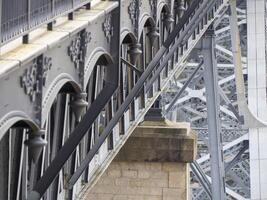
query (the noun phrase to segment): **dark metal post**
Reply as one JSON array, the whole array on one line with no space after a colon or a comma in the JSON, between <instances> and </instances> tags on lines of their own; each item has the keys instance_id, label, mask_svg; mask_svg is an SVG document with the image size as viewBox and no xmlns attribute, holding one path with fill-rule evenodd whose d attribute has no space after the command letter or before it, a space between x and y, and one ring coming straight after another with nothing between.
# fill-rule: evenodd
<instances>
[{"instance_id":1,"label":"dark metal post","mask_svg":"<svg viewBox=\"0 0 267 200\"><path fill-rule=\"evenodd\" d=\"M210 200L211 198L212 200L211 188L211 184L206 175L201 168L199 164L195 161L194 160L191 164L190 162L190 167L193 172L203 187L207 194Z\"/></svg>"},{"instance_id":2,"label":"dark metal post","mask_svg":"<svg viewBox=\"0 0 267 200\"><path fill-rule=\"evenodd\" d=\"M31 6L31 1L29 0L27 2L27 25L28 25L27 29L29 30L30 28L30 20ZM22 36L22 43L24 44L28 44L29 42L29 33L26 33L28 34Z\"/></svg>"},{"instance_id":3,"label":"dark metal post","mask_svg":"<svg viewBox=\"0 0 267 200\"><path fill-rule=\"evenodd\" d=\"M194 77L201 67L203 63L203 60L201 60L200 64L198 66L191 75L188 79L183 86L175 96L171 102L166 110L165 114L166 114L171 110L178 99L187 87Z\"/></svg>"},{"instance_id":4,"label":"dark metal post","mask_svg":"<svg viewBox=\"0 0 267 200\"><path fill-rule=\"evenodd\" d=\"M219 114L219 105L220 103L218 89L217 66L215 52L215 36L213 27L210 27L207 31L202 40L202 51L204 59L204 77L206 90L208 122L209 144L209 149L211 156L211 174L212 182L211 186L212 190L212 199L221 200L226 200L225 187L224 176L225 178L224 165L223 155L222 140L220 123Z\"/></svg>"}]
</instances>

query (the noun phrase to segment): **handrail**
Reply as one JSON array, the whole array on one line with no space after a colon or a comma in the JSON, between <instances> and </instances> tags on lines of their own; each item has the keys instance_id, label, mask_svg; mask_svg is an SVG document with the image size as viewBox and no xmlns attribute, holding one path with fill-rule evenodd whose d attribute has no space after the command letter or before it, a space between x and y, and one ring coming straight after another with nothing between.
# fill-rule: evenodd
<instances>
[{"instance_id":1,"label":"handrail","mask_svg":"<svg viewBox=\"0 0 267 200\"><path fill-rule=\"evenodd\" d=\"M8 0L1 0L0 3L0 46L17 38L21 36L26 36L31 31L45 24L52 26L53 21L58 17L72 13L76 10L84 6L88 7L92 0L60 0L62 1L50 0L43 1L37 0L18 0L14 3L12 3Z\"/></svg>"}]
</instances>

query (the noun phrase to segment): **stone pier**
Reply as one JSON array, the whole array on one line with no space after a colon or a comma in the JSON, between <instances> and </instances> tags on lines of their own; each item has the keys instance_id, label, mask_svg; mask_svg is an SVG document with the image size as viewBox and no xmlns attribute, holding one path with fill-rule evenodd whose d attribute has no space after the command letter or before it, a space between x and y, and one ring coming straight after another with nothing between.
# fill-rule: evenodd
<instances>
[{"instance_id":1,"label":"stone pier","mask_svg":"<svg viewBox=\"0 0 267 200\"><path fill-rule=\"evenodd\" d=\"M189 124L185 123L175 123L165 120L160 121L145 121L139 125L108 168L99 180L95 186L88 191L86 199L89 200L186 200L189 196L189 168L188 163L195 159L196 151L196 137L191 130Z\"/></svg>"}]
</instances>

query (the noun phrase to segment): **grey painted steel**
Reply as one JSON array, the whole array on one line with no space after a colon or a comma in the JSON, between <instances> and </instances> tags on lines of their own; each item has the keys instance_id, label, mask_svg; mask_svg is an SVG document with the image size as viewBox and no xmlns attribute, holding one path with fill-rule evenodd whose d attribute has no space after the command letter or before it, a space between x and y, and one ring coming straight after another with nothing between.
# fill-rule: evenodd
<instances>
[{"instance_id":1,"label":"grey painted steel","mask_svg":"<svg viewBox=\"0 0 267 200\"><path fill-rule=\"evenodd\" d=\"M175 38L171 33L170 36L166 41L166 43L169 42L170 39L175 40L175 42L169 51L173 53L175 52L183 40L187 35L189 30L193 30L197 27L199 26L199 22L202 20L205 15L208 15L208 12L212 9L213 9L214 4L218 1L214 0L212 1L208 0L203 0L199 7L196 11L193 16L192 19L189 20L189 25L188 23L185 27L183 22L182 26L176 25L175 29L173 30L177 30L180 34L179 37L176 41ZM160 74L163 69L168 62L168 59L170 59L170 56L166 59L163 61L162 61L160 65L156 70L152 77L146 85L145 91L149 91L153 85L154 82L156 81ZM190 17L190 14L188 14L188 17ZM180 33L181 29L182 31L183 32ZM173 54L168 54L168 55L172 55ZM182 30L183 27L185 29ZM167 58L167 54L166 57Z\"/></svg>"},{"instance_id":2,"label":"grey painted steel","mask_svg":"<svg viewBox=\"0 0 267 200\"><path fill-rule=\"evenodd\" d=\"M197 177L207 194L210 199L212 199L211 187L211 183L210 182L207 178L205 174L198 163L196 161L192 161L194 162L190 163L190 167L193 172Z\"/></svg>"},{"instance_id":3,"label":"grey painted steel","mask_svg":"<svg viewBox=\"0 0 267 200\"><path fill-rule=\"evenodd\" d=\"M144 83L151 73L156 65L157 65L158 61L164 53L166 49L165 47L161 47L161 48L158 52L155 57L148 66L147 68L141 76L140 78L130 92L123 103L120 106L118 110L108 124L96 142L93 147L86 156L79 167L75 172L71 178L69 182L69 186L72 187L76 182L79 178L90 162L97 151L108 136L114 127L123 115L126 110L130 104L138 94L142 88Z\"/></svg>"},{"instance_id":4,"label":"grey painted steel","mask_svg":"<svg viewBox=\"0 0 267 200\"><path fill-rule=\"evenodd\" d=\"M114 127L123 115L126 110L130 104L138 94L143 87L144 84L147 79L158 64L163 55L166 51L166 47L171 46L169 45L173 42L172 41L171 39L175 38L180 31L180 29L184 23L183 23L186 19L180 21L177 26L168 37L166 41L156 54L152 60L149 64L144 72L140 77L137 82L134 86L125 100L120 106L118 110L108 124L92 148L86 156L79 167L75 172L71 178L70 177L69 186L71 187L74 185L88 165L97 151L108 136ZM173 55L173 52L169 52L164 59L162 63L167 62L169 58ZM191 15L194 10L189 9L187 12L190 12L185 16ZM195 4L199 4L195 1L191 4L197 7Z\"/></svg>"},{"instance_id":5,"label":"grey painted steel","mask_svg":"<svg viewBox=\"0 0 267 200\"><path fill-rule=\"evenodd\" d=\"M211 167L212 189L212 199L220 200L224 200L226 198L224 176L225 178L224 167L224 162L222 148L222 140L220 123L219 114L219 104L220 100L219 99L218 88L217 67L215 53L215 43L214 32L213 27L209 27L211 28L207 31L202 40L202 52L204 59L204 71L205 69L204 77L206 92L207 103L208 121L209 143L209 149L211 156Z\"/></svg>"},{"instance_id":6,"label":"grey painted steel","mask_svg":"<svg viewBox=\"0 0 267 200\"><path fill-rule=\"evenodd\" d=\"M52 162L45 171L42 177L38 180L33 189L30 193L28 198L29 200L40 199L44 194L58 174L66 162L79 144L94 122L97 118L99 114L111 99L118 86L118 67L120 55L119 51L114 51L119 49L119 40L111 40L111 50L115 50L112 52L114 59L114 64L107 66L107 75L105 78L105 85L104 87L90 106L81 120L77 125L56 155ZM117 13L117 21L119 21L119 13ZM116 30L117 31L121 29L118 26ZM119 26L119 22L117 25Z\"/></svg>"},{"instance_id":7,"label":"grey painted steel","mask_svg":"<svg viewBox=\"0 0 267 200\"><path fill-rule=\"evenodd\" d=\"M125 66L127 66L133 70L140 76L143 72L142 70L141 72L141 70L137 68L129 62L126 60L122 58L121 57L121 61L127 65Z\"/></svg>"},{"instance_id":8,"label":"grey painted steel","mask_svg":"<svg viewBox=\"0 0 267 200\"><path fill-rule=\"evenodd\" d=\"M203 59L202 59L198 66L191 75L185 83L182 88L181 87L178 93L176 93L176 94L171 102L165 112L166 112L166 114L171 110L178 99L181 95L191 82L194 77L201 67L203 65L204 61Z\"/></svg>"},{"instance_id":9,"label":"grey painted steel","mask_svg":"<svg viewBox=\"0 0 267 200\"><path fill-rule=\"evenodd\" d=\"M114 9L116 5L109 2L101 5L112 5L105 8L99 8L91 13L85 13L94 17L76 19L77 28L62 26L63 31L49 22L51 31L47 35L56 33L60 36L58 41L51 40L47 43L42 40L31 40L23 47L38 47L40 51L34 51L35 55L17 60L16 70L6 73L1 80L1 90L6 91L6 85L12 86L16 94L21 97L22 110L30 114L29 118L37 121L40 128L48 130L45 136L49 144L35 170L41 173L36 176L32 169L30 175L27 171L28 164L25 164L24 174L23 178L27 180L29 176L31 193L28 199L38 199L47 191L44 197L49 199L58 198L66 198L63 193L69 193L69 197L73 198L80 190L76 189L81 183L80 179L73 189L70 181L69 192L63 186L67 181L63 175L65 168L64 175L70 176L77 170L79 172L78 164L88 152L90 156L101 156L102 147L98 152L100 146L104 144L105 137L112 136L111 130L115 126L122 115L127 116L127 110L131 102L137 103L139 99L147 97L140 97L139 93L149 79L149 75L155 70L163 54L168 51L159 68L163 69L179 47L180 39L177 43L178 38L189 37L186 31L190 29L190 35L200 22L198 29L202 29L205 23L198 21L193 22L196 14L203 13L199 16L207 17L212 11L208 9L202 9L208 1L199 1L195 0L179 20L179 24L169 28L174 30L164 43L154 61L148 65L149 70L142 74L143 79L140 81L135 77L137 70L129 77L133 84L137 83L121 106L116 104L117 93L114 93L117 83L117 71L119 67L120 50L118 46L120 38L111 36L125 35L125 32L119 33L122 29L116 26L119 20L114 17L114 12L121 16L129 16L122 20L124 28L131 34L132 27L142 32L143 26L147 27L145 19L149 19L149 23L154 24L149 17L141 18L150 12L149 1L144 1L135 7L134 14L127 9L120 12ZM75 111L72 100L85 91L88 92L88 103L92 103L90 97L94 96L93 103L79 124L74 119L73 115ZM97 84L102 84L103 75L101 70L96 72L98 74L94 80L89 80L94 84L91 89L86 89L90 75L94 73L92 67L105 65L106 61L98 62L98 56L104 57L108 60L114 60L114 67L108 66L107 76L103 82L104 89L98 94L102 86ZM37 65L38 78L35 82L31 80L29 88L36 94L37 100L32 102L33 94L24 92L25 88L18 84L19 78L27 78L29 72L34 75L35 71L31 69ZM1 97L1 105L8 105L0 111L1 116L11 111L20 109L7 100L13 96L9 93ZM99 119L105 109L105 120L111 120L105 130L100 135L99 126ZM83 145L85 133L88 138L89 147L84 151L80 153L77 147L79 143ZM66 6L70 1L52 1L51 8L53 12L57 10L59 2ZM29 1L27 17L29 17L29 8L40 1ZM87 165L83 181L88 181L89 174ZM34 91L36 82L43 82L43 86ZM60 12L70 11L68 6L72 7L74 0ZM131 1L123 1L124 8L129 8ZM114 150L112 142L113 137L109 137L110 145L108 150ZM152 52L146 52L143 57L154 57ZM112 106L119 107L118 113L112 118L112 112L117 111ZM162 20L159 13L152 21ZM134 105L137 114L144 111ZM167 31L163 30L163 38L167 37ZM75 20L75 14L72 22L66 22L67 26ZM67 160L71 162L62 167ZM165 29L166 24L162 24L161 28ZM169 69L173 66L167 66L166 73ZM77 15L86 10L81 9ZM5 126L10 128L14 123ZM161 1L166 7L168 3ZM23 35L29 32L23 30ZM123 123L129 123L126 118ZM93 147L90 152L90 142ZM23 194L28 195L26 189ZM130 25L133 19L135 24ZM65 103L62 107L58 104ZM220 5L221 1L215 1ZM27 35L24 39L30 39ZM176 46L172 45L176 40ZM137 115L133 115L134 121ZM60 186L60 192L56 188ZM140 15L141 23L138 21ZM94 16L94 12L99 15ZM133 43L137 41L133 38ZM147 45L145 40L143 45ZM62 100L62 96L67 95ZM28 28L34 28L38 25ZM35 166L31 165L30 169ZM71 155L76 150L78 151Z\"/></svg>"},{"instance_id":10,"label":"grey painted steel","mask_svg":"<svg viewBox=\"0 0 267 200\"><path fill-rule=\"evenodd\" d=\"M12 2L8 0L1 0L2 6L1 12L2 16L1 25L1 44L12 40L18 37L24 35L23 40L28 39L27 34L34 29L39 27L44 24L49 24L51 27L55 18L71 13L77 9L90 3L93 0L74 0L72 3L72 0L59 0L55 2L55 0L13 0Z\"/></svg>"},{"instance_id":11,"label":"grey painted steel","mask_svg":"<svg viewBox=\"0 0 267 200\"><path fill-rule=\"evenodd\" d=\"M229 108L240 122L243 124L244 122L244 117L239 115L238 111L236 109L232 103L224 93L224 92L220 86L218 86L218 91L220 95L225 102Z\"/></svg>"},{"instance_id":12,"label":"grey painted steel","mask_svg":"<svg viewBox=\"0 0 267 200\"><path fill-rule=\"evenodd\" d=\"M238 153L230 162L226 164L225 169L225 171L226 173L239 162L240 162L241 157L244 153L249 147L249 143L248 140L244 140L246 141L243 141L243 146Z\"/></svg>"},{"instance_id":13,"label":"grey painted steel","mask_svg":"<svg viewBox=\"0 0 267 200\"><path fill-rule=\"evenodd\" d=\"M114 92L116 88L116 84L108 84L101 92L96 99L91 105L82 119L63 146L56 155L54 159L45 172L41 178L36 184L32 192L30 192L28 199L31 200L35 200L41 198L47 189L53 181L57 176L59 172L65 163L71 155L84 136L90 128L100 112L110 99Z\"/></svg>"}]
</instances>

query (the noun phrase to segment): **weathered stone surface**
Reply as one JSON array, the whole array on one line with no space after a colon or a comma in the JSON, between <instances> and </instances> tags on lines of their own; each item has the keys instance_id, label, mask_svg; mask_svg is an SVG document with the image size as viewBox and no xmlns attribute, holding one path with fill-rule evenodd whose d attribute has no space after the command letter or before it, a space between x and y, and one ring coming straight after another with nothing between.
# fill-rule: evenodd
<instances>
[{"instance_id":1,"label":"weathered stone surface","mask_svg":"<svg viewBox=\"0 0 267 200\"><path fill-rule=\"evenodd\" d=\"M113 162L108 169L106 175L100 178L98 182L89 192L86 199L91 200L121 199L124 200L132 199L145 200L158 200L187 199L188 184L187 180L188 178L187 163L171 163L165 162L161 163L153 162ZM119 177L114 176L114 172L116 175L120 174Z\"/></svg>"},{"instance_id":2,"label":"weathered stone surface","mask_svg":"<svg viewBox=\"0 0 267 200\"><path fill-rule=\"evenodd\" d=\"M163 196L162 200L186 200L187 198L186 191L184 189L178 188L163 188Z\"/></svg>"},{"instance_id":3,"label":"weathered stone surface","mask_svg":"<svg viewBox=\"0 0 267 200\"><path fill-rule=\"evenodd\" d=\"M126 143L115 159L108 168L105 174L88 194L87 199L100 200L160 200L188 200L188 163L194 159L196 150L196 137L191 132L189 125L185 123L174 123L167 121L161 121L151 122L145 121L138 127Z\"/></svg>"},{"instance_id":4,"label":"weathered stone surface","mask_svg":"<svg viewBox=\"0 0 267 200\"><path fill-rule=\"evenodd\" d=\"M117 161L137 161L160 162L191 162L194 160L196 153L196 136L191 130L187 123L174 123L166 120L164 121L155 121L157 122L146 121L139 125L118 154L115 159Z\"/></svg>"}]
</instances>

